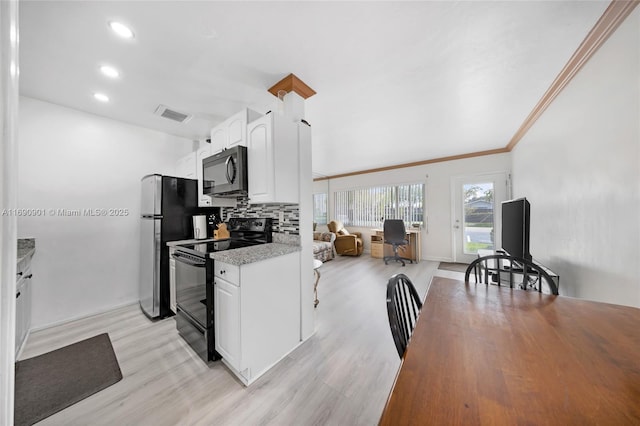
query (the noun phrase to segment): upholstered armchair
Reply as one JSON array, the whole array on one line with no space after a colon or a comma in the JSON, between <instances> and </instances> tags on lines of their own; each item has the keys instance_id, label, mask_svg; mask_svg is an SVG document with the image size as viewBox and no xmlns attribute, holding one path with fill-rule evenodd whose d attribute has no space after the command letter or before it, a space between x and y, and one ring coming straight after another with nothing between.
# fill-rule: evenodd
<instances>
[{"instance_id":1,"label":"upholstered armchair","mask_svg":"<svg viewBox=\"0 0 640 426\"><path fill-rule=\"evenodd\" d=\"M343 223L339 221L331 221L328 225L329 231L336 234L335 244L336 254L343 255L358 256L362 254L363 250L363 243L361 233L357 232L350 233L349 231L345 229Z\"/></svg>"}]
</instances>

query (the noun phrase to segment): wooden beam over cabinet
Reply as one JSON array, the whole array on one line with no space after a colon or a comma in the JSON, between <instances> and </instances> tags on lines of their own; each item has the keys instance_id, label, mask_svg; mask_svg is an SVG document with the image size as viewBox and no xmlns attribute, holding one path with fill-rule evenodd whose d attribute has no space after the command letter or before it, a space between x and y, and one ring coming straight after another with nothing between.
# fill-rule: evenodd
<instances>
[{"instance_id":1,"label":"wooden beam over cabinet","mask_svg":"<svg viewBox=\"0 0 640 426\"><path fill-rule=\"evenodd\" d=\"M305 83L293 74L290 74L268 89L270 93L277 97L279 91L283 90L288 93L292 91L298 94L304 99L306 99L316 94L316 92Z\"/></svg>"}]
</instances>

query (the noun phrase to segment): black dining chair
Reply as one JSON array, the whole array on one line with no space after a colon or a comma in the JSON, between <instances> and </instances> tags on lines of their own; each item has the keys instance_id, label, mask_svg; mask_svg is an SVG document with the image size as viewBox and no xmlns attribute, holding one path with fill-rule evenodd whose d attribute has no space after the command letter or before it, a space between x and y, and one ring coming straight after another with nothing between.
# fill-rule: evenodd
<instances>
[{"instance_id":1,"label":"black dining chair","mask_svg":"<svg viewBox=\"0 0 640 426\"><path fill-rule=\"evenodd\" d=\"M508 284L510 288L518 288L526 290L535 290L542 293L544 288L554 295L558 295L558 283L539 265L530 260L511 256L505 253L501 253L477 258L467 268L465 274L465 282L469 283L469 278L472 272L474 272L476 283L482 283L484 270L484 280L487 285L492 281L499 286Z\"/></svg>"},{"instance_id":2,"label":"black dining chair","mask_svg":"<svg viewBox=\"0 0 640 426\"><path fill-rule=\"evenodd\" d=\"M387 286L387 291L386 302L390 327L394 342L400 358L402 358L410 339L422 306L420 298L414 286L408 277L403 274L395 274L389 280Z\"/></svg>"},{"instance_id":3,"label":"black dining chair","mask_svg":"<svg viewBox=\"0 0 640 426\"><path fill-rule=\"evenodd\" d=\"M401 262L404 267L406 260L413 264L413 260L405 257L401 257L398 253L398 247L409 244L406 238L406 230L403 220L390 219L384 221L384 243L392 245L394 254L393 256L384 256L383 260L387 265L389 260L393 260L397 262Z\"/></svg>"}]
</instances>

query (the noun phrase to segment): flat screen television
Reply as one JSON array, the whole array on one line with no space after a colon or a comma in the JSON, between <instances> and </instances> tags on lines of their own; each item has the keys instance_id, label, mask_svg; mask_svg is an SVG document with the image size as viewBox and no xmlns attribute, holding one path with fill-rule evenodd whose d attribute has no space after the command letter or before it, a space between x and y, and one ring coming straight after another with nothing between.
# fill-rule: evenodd
<instances>
[{"instance_id":1,"label":"flat screen television","mask_svg":"<svg viewBox=\"0 0 640 426\"><path fill-rule=\"evenodd\" d=\"M533 259L529 251L530 229L530 204L525 197L517 199L506 201L502 203L502 249L511 256L523 258L529 260Z\"/></svg>"}]
</instances>

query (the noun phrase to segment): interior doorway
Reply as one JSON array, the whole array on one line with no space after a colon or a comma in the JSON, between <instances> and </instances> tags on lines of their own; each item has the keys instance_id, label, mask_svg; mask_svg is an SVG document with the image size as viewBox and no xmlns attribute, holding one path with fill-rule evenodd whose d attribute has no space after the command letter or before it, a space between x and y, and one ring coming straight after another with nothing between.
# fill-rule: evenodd
<instances>
[{"instance_id":1,"label":"interior doorway","mask_svg":"<svg viewBox=\"0 0 640 426\"><path fill-rule=\"evenodd\" d=\"M493 250L501 247L501 203L509 198L510 187L508 174L504 172L460 177L452 179L452 196L453 202L452 227L453 257L455 262L470 263L476 258L479 249Z\"/></svg>"}]
</instances>

